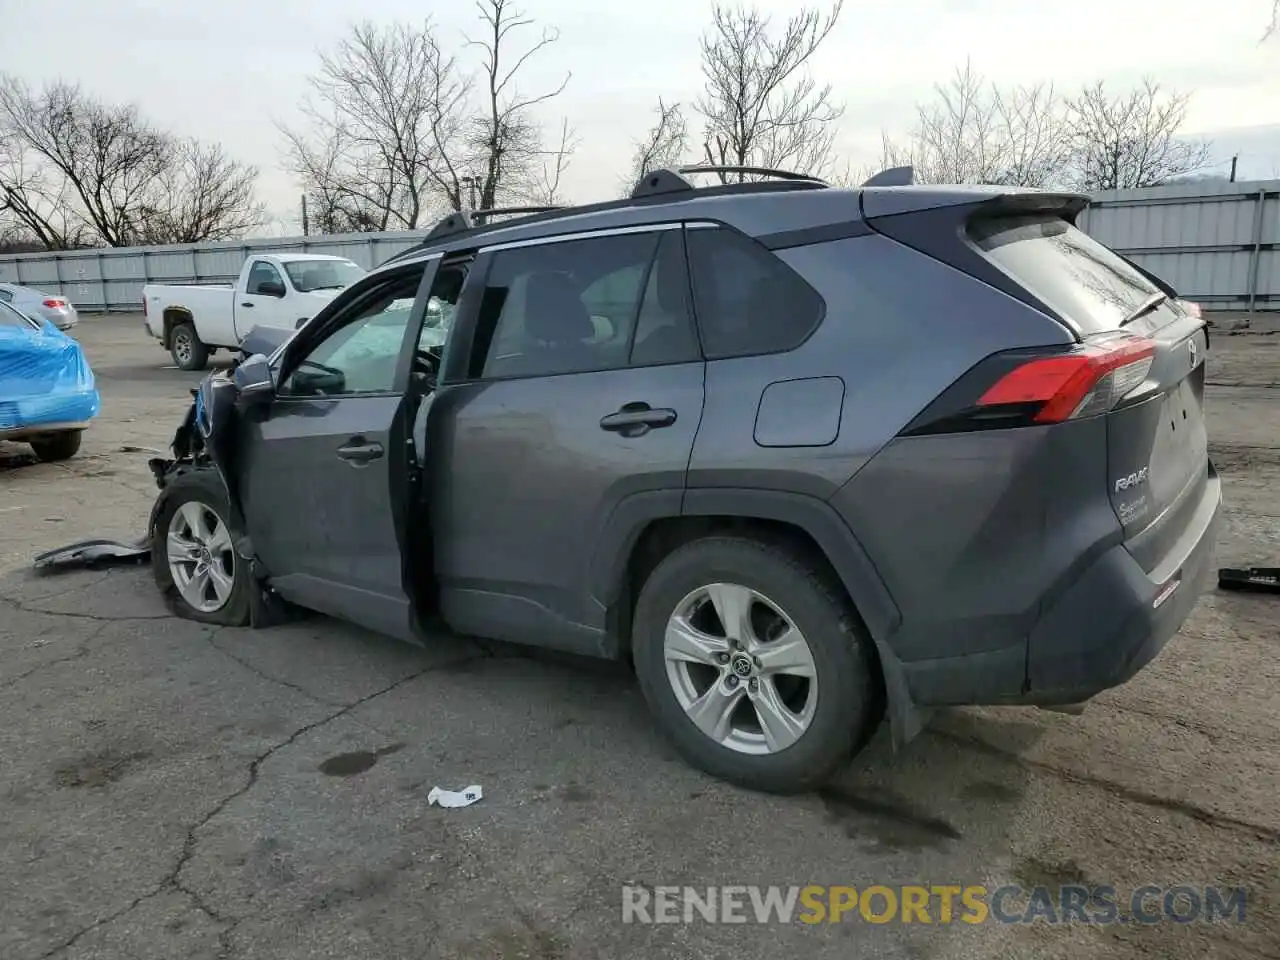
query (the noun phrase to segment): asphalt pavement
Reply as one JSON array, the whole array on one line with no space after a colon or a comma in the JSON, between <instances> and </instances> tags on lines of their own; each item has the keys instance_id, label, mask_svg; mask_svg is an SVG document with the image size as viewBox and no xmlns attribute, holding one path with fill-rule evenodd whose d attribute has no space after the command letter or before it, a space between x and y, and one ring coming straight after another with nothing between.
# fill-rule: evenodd
<instances>
[{"instance_id":1,"label":"asphalt pavement","mask_svg":"<svg viewBox=\"0 0 1280 960\"><path fill-rule=\"evenodd\" d=\"M143 567L36 577L28 569L34 553L89 536L137 537L155 492L145 461L167 445L199 376L175 370L135 316L85 317L77 330L98 376L105 406L76 460L35 465L21 446L0 444L0 956L5 960L265 958L736 958L1280 958L1280 667L1280 598L1210 593L1160 658L1128 685L1099 697L1080 717L1013 708L945 710L898 756L879 738L828 791L796 798L759 796L710 779L684 765L658 737L626 668L444 637L419 650L316 616L269 630L214 629L170 617ZM624 886L849 885L1115 886L1122 896L1143 885L1247 888L1244 922L986 923L869 921L855 909L840 923L624 923ZM1215 336L1208 389L1211 441L1228 500L1221 562L1280 566L1280 336ZM482 785L485 798L462 810L428 806L430 788Z\"/></svg>"}]
</instances>

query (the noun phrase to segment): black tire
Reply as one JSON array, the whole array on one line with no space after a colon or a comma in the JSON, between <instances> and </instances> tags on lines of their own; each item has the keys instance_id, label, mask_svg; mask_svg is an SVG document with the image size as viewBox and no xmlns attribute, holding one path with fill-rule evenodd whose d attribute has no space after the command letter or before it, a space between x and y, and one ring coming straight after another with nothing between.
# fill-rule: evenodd
<instances>
[{"instance_id":1,"label":"black tire","mask_svg":"<svg viewBox=\"0 0 1280 960\"><path fill-rule=\"evenodd\" d=\"M187 371L201 371L207 366L210 350L198 337L193 324L189 321L183 321L174 325L171 331L169 340L171 357L178 368Z\"/></svg>"},{"instance_id":2,"label":"black tire","mask_svg":"<svg viewBox=\"0 0 1280 960\"><path fill-rule=\"evenodd\" d=\"M203 505L214 513L220 522L225 523L230 513L226 490L218 474L213 469L197 469L180 475L171 480L162 495L165 499L152 532L151 559L154 578L168 605L178 616L198 622L227 626L247 626L250 621L250 607L253 585L249 561L232 552L234 566L232 572L233 585L229 596L220 608L208 611L197 609L182 596L170 569L167 546L168 535L174 516L184 504L195 502Z\"/></svg>"},{"instance_id":3,"label":"black tire","mask_svg":"<svg viewBox=\"0 0 1280 960\"><path fill-rule=\"evenodd\" d=\"M712 537L688 543L669 554L647 578L637 601L633 627L633 656L640 687L664 734L687 762L711 775L748 788L773 793L799 793L821 786L869 740L880 720L877 670L872 645L840 586L814 564L787 547L740 537ZM668 678L664 650L666 623L684 597L703 586L720 582L741 584L774 600L807 639L816 673L818 697L807 729L791 746L773 753L753 755L724 746L704 734L685 713Z\"/></svg>"},{"instance_id":4,"label":"black tire","mask_svg":"<svg viewBox=\"0 0 1280 960\"><path fill-rule=\"evenodd\" d=\"M37 459L43 462L52 462L65 460L74 457L80 449L82 438L82 430L72 430L49 435L29 442Z\"/></svg>"}]
</instances>

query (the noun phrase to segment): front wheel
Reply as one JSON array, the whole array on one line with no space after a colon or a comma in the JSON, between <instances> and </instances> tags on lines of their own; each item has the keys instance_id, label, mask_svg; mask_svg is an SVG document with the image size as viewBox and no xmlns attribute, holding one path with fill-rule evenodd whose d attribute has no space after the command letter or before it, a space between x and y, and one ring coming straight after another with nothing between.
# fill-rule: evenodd
<instances>
[{"instance_id":1,"label":"front wheel","mask_svg":"<svg viewBox=\"0 0 1280 960\"><path fill-rule=\"evenodd\" d=\"M633 631L634 662L642 691L663 732L687 761L710 774L746 787L776 793L802 792L820 786L866 742L877 721L876 673L870 643L843 594L817 567L785 547L739 537L715 537L695 541L672 552L650 575L638 598Z\"/></svg>"},{"instance_id":2,"label":"front wheel","mask_svg":"<svg viewBox=\"0 0 1280 960\"><path fill-rule=\"evenodd\" d=\"M31 447L37 459L43 462L53 462L73 458L80 449L82 437L82 430L73 430L50 435L29 441Z\"/></svg>"},{"instance_id":3,"label":"front wheel","mask_svg":"<svg viewBox=\"0 0 1280 960\"><path fill-rule=\"evenodd\" d=\"M185 371L199 371L206 367L210 352L209 348L198 338L193 324L185 321L175 325L170 334L170 354L176 366Z\"/></svg>"},{"instance_id":4,"label":"front wheel","mask_svg":"<svg viewBox=\"0 0 1280 960\"><path fill-rule=\"evenodd\" d=\"M223 483L214 470L202 469L182 474L171 481L164 491L165 500L152 531L151 558L155 581L178 616L199 622L229 626L245 626L250 622L251 576L247 561L237 555L227 520L230 514L228 499Z\"/></svg>"}]
</instances>

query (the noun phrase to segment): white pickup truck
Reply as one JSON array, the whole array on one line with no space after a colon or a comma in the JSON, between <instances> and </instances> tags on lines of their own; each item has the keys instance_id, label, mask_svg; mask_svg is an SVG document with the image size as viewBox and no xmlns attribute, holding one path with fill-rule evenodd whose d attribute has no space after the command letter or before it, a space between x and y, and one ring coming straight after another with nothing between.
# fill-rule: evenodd
<instances>
[{"instance_id":1,"label":"white pickup truck","mask_svg":"<svg viewBox=\"0 0 1280 960\"><path fill-rule=\"evenodd\" d=\"M235 349L254 327L295 330L343 290L367 272L351 260L332 256L301 254L261 255L248 257L234 286L147 284L143 289L143 308L147 331L169 352L180 370L204 370L211 353L217 349Z\"/></svg>"}]
</instances>

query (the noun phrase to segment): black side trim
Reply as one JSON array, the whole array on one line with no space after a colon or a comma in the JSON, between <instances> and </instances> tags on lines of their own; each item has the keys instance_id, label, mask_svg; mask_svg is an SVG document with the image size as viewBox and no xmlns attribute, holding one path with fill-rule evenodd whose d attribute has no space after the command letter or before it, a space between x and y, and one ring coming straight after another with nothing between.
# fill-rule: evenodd
<instances>
[{"instance_id":1,"label":"black side trim","mask_svg":"<svg viewBox=\"0 0 1280 960\"><path fill-rule=\"evenodd\" d=\"M890 636L900 623L901 615L870 558L841 516L825 501L800 494L778 491L736 488L697 488L686 490L682 514L686 516L724 516L773 520L791 524L805 531L821 548L843 583L873 639L880 643Z\"/></svg>"},{"instance_id":2,"label":"black side trim","mask_svg":"<svg viewBox=\"0 0 1280 960\"><path fill-rule=\"evenodd\" d=\"M758 237L757 241L771 251L781 249L834 241L871 235L875 231L863 220L854 220L769 234Z\"/></svg>"},{"instance_id":3,"label":"black side trim","mask_svg":"<svg viewBox=\"0 0 1280 960\"><path fill-rule=\"evenodd\" d=\"M1079 211L1078 198L1035 193L1003 195L969 204L961 204L882 216L866 221L872 230L960 270L1070 327L1057 311L1034 295L985 257L966 235L966 228L971 220L1038 213L1059 216L1072 223Z\"/></svg>"}]
</instances>

